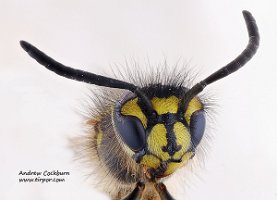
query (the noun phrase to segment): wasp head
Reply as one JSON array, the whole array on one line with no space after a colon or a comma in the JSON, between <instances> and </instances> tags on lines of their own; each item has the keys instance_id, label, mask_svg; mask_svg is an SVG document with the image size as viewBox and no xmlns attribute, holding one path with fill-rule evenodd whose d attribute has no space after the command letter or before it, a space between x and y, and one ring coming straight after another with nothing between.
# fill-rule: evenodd
<instances>
[{"instance_id":1,"label":"wasp head","mask_svg":"<svg viewBox=\"0 0 277 200\"><path fill-rule=\"evenodd\" d=\"M193 157L195 151L202 138L205 127L205 120L204 107L199 98L195 97L190 100L185 110L183 110L182 102L182 95L189 90L183 87L175 87L159 85L153 85L148 87L143 88L143 92L147 95L151 104L152 110L151 114L137 96L130 93L116 105L114 116L114 124L117 130L120 139L131 153L137 162L155 170L159 170L158 176L165 176L171 174L178 168L186 164L191 157Z\"/></svg>"}]
</instances>

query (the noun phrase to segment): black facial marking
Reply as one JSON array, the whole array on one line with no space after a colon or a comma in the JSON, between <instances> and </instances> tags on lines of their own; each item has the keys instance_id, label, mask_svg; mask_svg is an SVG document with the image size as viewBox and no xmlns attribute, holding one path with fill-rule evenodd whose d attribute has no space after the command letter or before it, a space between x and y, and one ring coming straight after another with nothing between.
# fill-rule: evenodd
<instances>
[{"instance_id":1,"label":"black facial marking","mask_svg":"<svg viewBox=\"0 0 277 200\"><path fill-rule=\"evenodd\" d=\"M167 142L167 146L163 146L162 149L164 152L168 152L170 156L173 156L175 153L176 152L180 150L181 149L181 145L177 145L176 141L176 137L174 132L173 129L174 124L165 124L166 132Z\"/></svg>"},{"instance_id":2,"label":"black facial marking","mask_svg":"<svg viewBox=\"0 0 277 200\"><path fill-rule=\"evenodd\" d=\"M162 98L167 98L171 96L175 96L178 98L182 96L182 94L189 90L187 89L189 88L182 87L184 86L172 85L171 85L153 84L146 87L144 87L141 89L151 100L153 97Z\"/></svg>"},{"instance_id":3,"label":"black facial marking","mask_svg":"<svg viewBox=\"0 0 277 200\"><path fill-rule=\"evenodd\" d=\"M149 171L149 172L151 175L151 177L159 178L160 177L165 173L167 169L167 164L169 164L165 161L162 161L160 165L157 169L150 168Z\"/></svg>"}]
</instances>

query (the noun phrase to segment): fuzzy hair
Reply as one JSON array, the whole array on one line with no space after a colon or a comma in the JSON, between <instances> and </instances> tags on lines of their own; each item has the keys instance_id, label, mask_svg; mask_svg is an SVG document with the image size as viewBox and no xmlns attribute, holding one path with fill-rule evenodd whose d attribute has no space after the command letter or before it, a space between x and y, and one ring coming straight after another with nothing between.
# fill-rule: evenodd
<instances>
[{"instance_id":1,"label":"fuzzy hair","mask_svg":"<svg viewBox=\"0 0 277 200\"><path fill-rule=\"evenodd\" d=\"M77 158L87 165L89 171L88 175L93 177L93 185L101 191L105 192L114 199L120 199L131 191L135 185L126 186L119 181L98 157L96 139L96 134L94 130L94 121L101 121L106 116L111 114L115 104L118 101L126 94L126 90L125 90L100 87L91 89L83 105L85 109L81 113L84 119L86 129L85 134L72 139ZM157 84L166 85L176 87L182 87L191 88L196 82L196 73L189 70L187 64L176 63L173 67L169 67L166 61L154 68L149 62L143 69L136 61L130 61L125 63L125 65L115 65L112 70L115 78L132 83L140 87L146 87L150 85ZM192 170L198 166L203 166L204 160L209 144L210 135L205 131L204 137L197 149L195 157L184 167ZM204 109L207 117L207 124L209 129L209 123L214 119L213 112L214 102L211 97L204 94L198 96L204 105ZM116 151L119 155L126 156L122 154L120 146L118 146L111 151ZM179 175L181 170L177 170L177 173L173 173L170 177L174 178L175 174ZM112 123L107 124L107 129L112 129L113 127ZM106 149L110 151L112 149Z\"/></svg>"}]
</instances>

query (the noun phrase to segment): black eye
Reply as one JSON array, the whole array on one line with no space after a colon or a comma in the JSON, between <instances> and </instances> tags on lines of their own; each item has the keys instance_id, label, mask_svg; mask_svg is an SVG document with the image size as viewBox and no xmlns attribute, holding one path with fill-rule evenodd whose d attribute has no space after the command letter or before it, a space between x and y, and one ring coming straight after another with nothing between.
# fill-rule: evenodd
<instances>
[{"instance_id":1,"label":"black eye","mask_svg":"<svg viewBox=\"0 0 277 200\"><path fill-rule=\"evenodd\" d=\"M190 131L192 139L192 141L195 148L200 142L203 136L205 128L206 121L205 116L205 112L203 110L199 110L199 111L194 112L191 117L190 124Z\"/></svg>"},{"instance_id":2,"label":"black eye","mask_svg":"<svg viewBox=\"0 0 277 200\"><path fill-rule=\"evenodd\" d=\"M115 125L117 129L118 133L125 144L135 152L142 150L145 146L146 141L146 137L145 130L142 124L138 118L131 116L123 116L115 111Z\"/></svg>"}]
</instances>

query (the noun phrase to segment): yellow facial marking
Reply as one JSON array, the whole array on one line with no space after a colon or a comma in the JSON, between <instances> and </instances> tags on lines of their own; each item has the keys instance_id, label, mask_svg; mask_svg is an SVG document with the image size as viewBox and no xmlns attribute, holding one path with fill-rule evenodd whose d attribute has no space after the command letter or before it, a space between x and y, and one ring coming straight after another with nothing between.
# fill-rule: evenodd
<instances>
[{"instance_id":1,"label":"yellow facial marking","mask_svg":"<svg viewBox=\"0 0 277 200\"><path fill-rule=\"evenodd\" d=\"M170 96L172 97L164 98L159 98L155 97L151 100L154 110L159 114L157 115L165 114L169 112L170 113L177 113L178 109L179 99L175 96Z\"/></svg>"},{"instance_id":2,"label":"yellow facial marking","mask_svg":"<svg viewBox=\"0 0 277 200\"><path fill-rule=\"evenodd\" d=\"M127 102L122 106L121 113L123 115L133 116L139 118L142 123L145 129L147 125L147 119L146 117L139 106L137 102L138 102L138 98L134 98L136 99L133 99Z\"/></svg>"},{"instance_id":3,"label":"yellow facial marking","mask_svg":"<svg viewBox=\"0 0 277 200\"><path fill-rule=\"evenodd\" d=\"M141 161L141 164L146 165L146 166L154 169L158 168L160 164L160 160L154 156L152 155L144 155Z\"/></svg>"},{"instance_id":4,"label":"yellow facial marking","mask_svg":"<svg viewBox=\"0 0 277 200\"><path fill-rule=\"evenodd\" d=\"M169 156L168 152L166 152L162 151L162 147L167 145L166 130L165 126L162 124L156 124L152 129L150 134L148 137L147 142L149 151L155 155L159 156L162 160L166 160L169 159L170 156Z\"/></svg>"},{"instance_id":5,"label":"yellow facial marking","mask_svg":"<svg viewBox=\"0 0 277 200\"><path fill-rule=\"evenodd\" d=\"M190 120L191 116L194 112L198 110L203 109L203 106L199 99L196 97L194 97L189 103L187 109L185 113L185 118L188 123L189 124L190 124Z\"/></svg>"},{"instance_id":6,"label":"yellow facial marking","mask_svg":"<svg viewBox=\"0 0 277 200\"><path fill-rule=\"evenodd\" d=\"M173 173L179 168L183 167L184 165L188 163L189 160L193 154L192 152L187 152L182 158L182 162L180 163L170 163L167 165L167 169L163 175L166 176L167 176Z\"/></svg>"},{"instance_id":7,"label":"yellow facial marking","mask_svg":"<svg viewBox=\"0 0 277 200\"><path fill-rule=\"evenodd\" d=\"M177 145L181 145L183 147L173 155L173 159L180 159L181 156L189 149L191 140L191 136L189 132L186 127L185 127L183 123L179 122L176 122L174 125L173 129L175 134L176 140Z\"/></svg>"}]
</instances>

